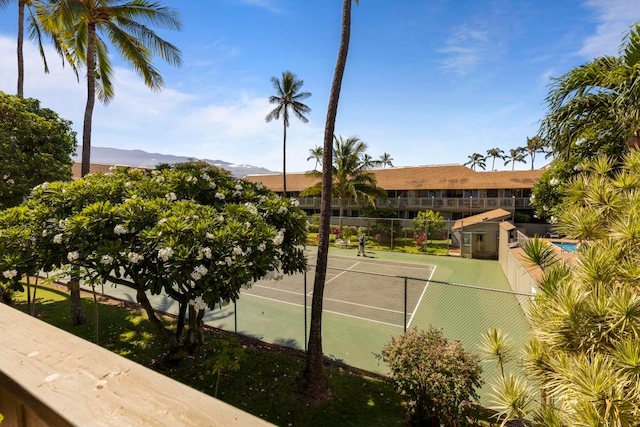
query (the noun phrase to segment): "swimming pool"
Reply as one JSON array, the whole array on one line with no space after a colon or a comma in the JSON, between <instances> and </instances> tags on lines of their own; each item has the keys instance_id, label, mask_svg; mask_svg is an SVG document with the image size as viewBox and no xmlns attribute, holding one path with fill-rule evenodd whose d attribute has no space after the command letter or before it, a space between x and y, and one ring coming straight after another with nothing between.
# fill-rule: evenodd
<instances>
[{"instance_id":1,"label":"swimming pool","mask_svg":"<svg viewBox=\"0 0 640 427\"><path fill-rule=\"evenodd\" d=\"M565 252L571 253L575 253L577 250L577 243L573 242L567 242L553 241L551 243L563 250Z\"/></svg>"}]
</instances>

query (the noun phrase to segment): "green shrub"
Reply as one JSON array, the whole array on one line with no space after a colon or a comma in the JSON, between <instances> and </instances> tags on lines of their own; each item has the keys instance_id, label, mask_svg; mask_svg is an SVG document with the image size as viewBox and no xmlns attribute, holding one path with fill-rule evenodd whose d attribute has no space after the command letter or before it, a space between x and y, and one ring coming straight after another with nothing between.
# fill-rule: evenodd
<instances>
[{"instance_id":1,"label":"green shrub","mask_svg":"<svg viewBox=\"0 0 640 427\"><path fill-rule=\"evenodd\" d=\"M393 337L383 349L380 358L389 365L393 381L397 389L407 398L409 414L414 425L445 425L449 426L466 425L470 420L474 407L470 401L479 399L476 391L482 384L481 374L482 370L476 355L466 352L459 341L448 341L439 329L430 327L425 331L419 331L414 328L397 338Z\"/></svg>"},{"instance_id":2,"label":"green shrub","mask_svg":"<svg viewBox=\"0 0 640 427\"><path fill-rule=\"evenodd\" d=\"M309 224L308 228L308 232L311 233L318 233L319 231L319 225L317 224Z\"/></svg>"}]
</instances>

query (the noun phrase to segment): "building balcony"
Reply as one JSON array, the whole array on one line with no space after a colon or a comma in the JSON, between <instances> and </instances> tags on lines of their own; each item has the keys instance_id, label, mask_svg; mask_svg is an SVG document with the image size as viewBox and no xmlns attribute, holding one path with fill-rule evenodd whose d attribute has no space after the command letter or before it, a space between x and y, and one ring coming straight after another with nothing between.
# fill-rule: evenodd
<instances>
[{"instance_id":1,"label":"building balcony","mask_svg":"<svg viewBox=\"0 0 640 427\"><path fill-rule=\"evenodd\" d=\"M473 198L443 198L429 197L425 198L415 197L394 198L380 199L376 204L377 207L388 208L402 210L430 210L444 212L485 211L501 208L506 210L525 209L530 209L532 208L528 197ZM311 198L298 198L300 207L304 209L319 209L321 200L318 196ZM346 209L360 209L371 204L363 200L358 202L351 200L347 200L343 206ZM340 198L332 198L332 209L339 209L340 203Z\"/></svg>"}]
</instances>

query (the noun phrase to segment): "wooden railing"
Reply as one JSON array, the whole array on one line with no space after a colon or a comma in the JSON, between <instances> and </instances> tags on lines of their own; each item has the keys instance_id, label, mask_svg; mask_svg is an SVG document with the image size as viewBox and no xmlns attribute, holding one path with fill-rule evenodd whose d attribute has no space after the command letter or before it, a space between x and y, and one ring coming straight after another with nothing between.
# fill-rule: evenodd
<instances>
[{"instance_id":1,"label":"wooden railing","mask_svg":"<svg viewBox=\"0 0 640 427\"><path fill-rule=\"evenodd\" d=\"M84 426L258 426L271 424L149 369L0 303L0 411L5 417L1 427Z\"/></svg>"}]
</instances>

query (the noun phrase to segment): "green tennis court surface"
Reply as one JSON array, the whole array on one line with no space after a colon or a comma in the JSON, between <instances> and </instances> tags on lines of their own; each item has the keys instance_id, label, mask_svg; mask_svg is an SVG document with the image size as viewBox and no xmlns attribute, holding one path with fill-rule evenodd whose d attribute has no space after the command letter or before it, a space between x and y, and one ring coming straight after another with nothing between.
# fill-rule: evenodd
<instances>
[{"instance_id":1,"label":"green tennis court surface","mask_svg":"<svg viewBox=\"0 0 640 427\"><path fill-rule=\"evenodd\" d=\"M330 313L403 328L405 324L409 326L422 297L435 270L435 266L410 264L359 257L358 258L333 256L329 260L326 276L324 298L324 310ZM258 281L251 288L243 291L243 295L302 306L306 303L310 308L316 259L310 254L308 266L306 297L305 299L304 273L286 277L281 281ZM405 287L404 279L398 278L404 274L416 279L408 280ZM406 291L406 308L405 305L405 289Z\"/></svg>"}]
</instances>

